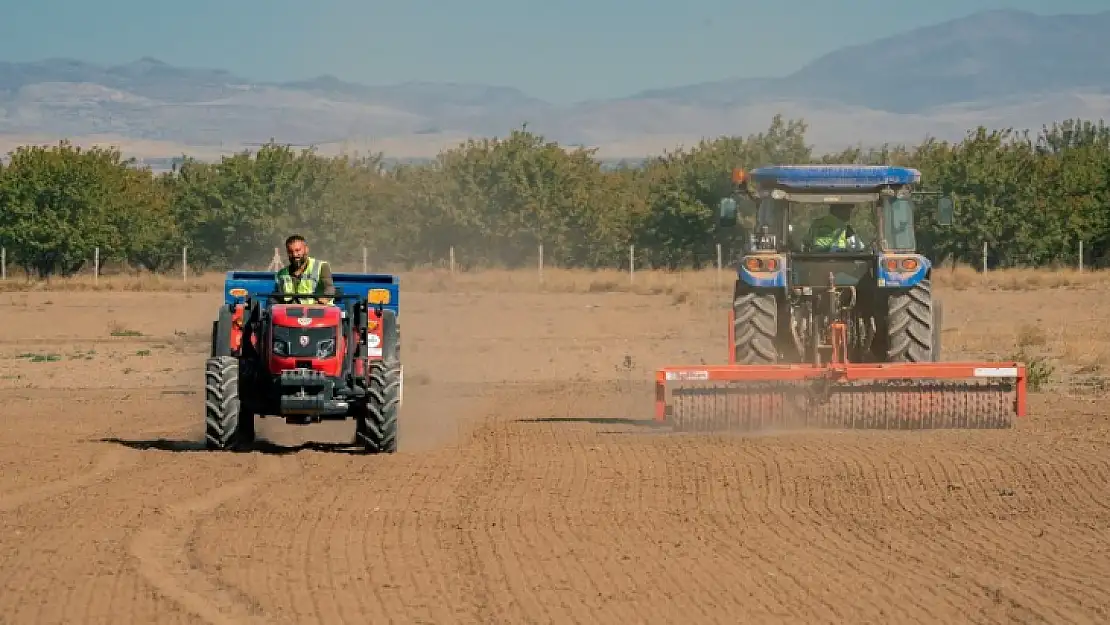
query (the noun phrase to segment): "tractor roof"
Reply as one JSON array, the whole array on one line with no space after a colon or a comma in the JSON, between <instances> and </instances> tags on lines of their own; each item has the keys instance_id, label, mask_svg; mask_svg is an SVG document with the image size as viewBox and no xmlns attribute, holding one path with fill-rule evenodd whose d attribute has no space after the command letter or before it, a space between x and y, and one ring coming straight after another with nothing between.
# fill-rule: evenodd
<instances>
[{"instance_id":1,"label":"tractor roof","mask_svg":"<svg viewBox=\"0 0 1110 625\"><path fill-rule=\"evenodd\" d=\"M762 167L751 170L749 176L758 186L780 186L790 188L855 189L876 188L887 185L904 185L918 183L922 175L917 169L895 166L831 165L815 165L787 165Z\"/></svg>"}]
</instances>

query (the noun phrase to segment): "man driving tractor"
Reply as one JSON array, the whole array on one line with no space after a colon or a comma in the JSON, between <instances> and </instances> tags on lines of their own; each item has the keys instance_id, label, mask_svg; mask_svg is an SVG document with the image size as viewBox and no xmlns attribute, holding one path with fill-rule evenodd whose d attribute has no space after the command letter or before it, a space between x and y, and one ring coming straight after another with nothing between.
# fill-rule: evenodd
<instances>
[{"instance_id":1,"label":"man driving tractor","mask_svg":"<svg viewBox=\"0 0 1110 625\"><path fill-rule=\"evenodd\" d=\"M276 292L284 294L309 295L317 295L319 298L299 298L299 303L310 304L317 303L330 304L335 293L335 288L330 267L328 263L309 256L309 248L304 237L298 234L293 234L286 239L286 248L289 261L289 265L278 271L275 276ZM292 303L294 298L285 298L286 303Z\"/></svg>"},{"instance_id":2,"label":"man driving tractor","mask_svg":"<svg viewBox=\"0 0 1110 625\"><path fill-rule=\"evenodd\" d=\"M811 250L824 252L851 250L862 250L865 246L859 238L850 223L852 204L832 204L829 208L829 213L815 219L810 225L809 243Z\"/></svg>"}]
</instances>

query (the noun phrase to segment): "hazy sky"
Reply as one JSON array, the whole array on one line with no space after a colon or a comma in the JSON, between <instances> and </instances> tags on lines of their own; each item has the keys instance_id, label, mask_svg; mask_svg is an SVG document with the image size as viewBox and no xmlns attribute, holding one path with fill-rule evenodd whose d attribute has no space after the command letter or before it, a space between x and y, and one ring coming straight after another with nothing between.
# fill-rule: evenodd
<instances>
[{"instance_id":1,"label":"hazy sky","mask_svg":"<svg viewBox=\"0 0 1110 625\"><path fill-rule=\"evenodd\" d=\"M23 61L54 57L70 57L103 64L120 64L148 55L178 65L217 67L257 80L291 80L329 73L344 79L371 84L417 81L473 82L517 87L532 95L557 102L624 95L645 89L734 77L786 74L830 50L987 9L1012 8L1041 13L1090 13L1110 9L1109 0L767 0L758 3L733 0L556 0L545 2L526 0L298 0L0 0L0 61Z\"/></svg>"}]
</instances>

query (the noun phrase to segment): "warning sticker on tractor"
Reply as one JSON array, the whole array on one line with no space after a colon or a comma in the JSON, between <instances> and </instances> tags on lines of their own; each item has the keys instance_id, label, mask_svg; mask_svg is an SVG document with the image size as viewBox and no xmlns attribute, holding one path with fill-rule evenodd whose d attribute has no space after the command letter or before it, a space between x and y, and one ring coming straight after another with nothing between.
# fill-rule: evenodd
<instances>
[{"instance_id":1,"label":"warning sticker on tractor","mask_svg":"<svg viewBox=\"0 0 1110 625\"><path fill-rule=\"evenodd\" d=\"M972 374L976 377L988 377L992 378L999 377L1017 377L1018 371L1016 367L1006 367L988 368L985 367L981 368L975 368Z\"/></svg>"},{"instance_id":2,"label":"warning sticker on tractor","mask_svg":"<svg viewBox=\"0 0 1110 625\"><path fill-rule=\"evenodd\" d=\"M668 381L705 381L709 380L709 372L704 370L699 370L695 371L667 371L665 375Z\"/></svg>"}]
</instances>

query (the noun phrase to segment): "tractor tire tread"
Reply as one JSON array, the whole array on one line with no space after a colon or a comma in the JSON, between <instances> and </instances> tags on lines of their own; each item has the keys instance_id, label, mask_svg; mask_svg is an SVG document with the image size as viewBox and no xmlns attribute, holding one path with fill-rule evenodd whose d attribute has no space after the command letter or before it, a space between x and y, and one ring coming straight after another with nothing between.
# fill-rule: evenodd
<instances>
[{"instance_id":1,"label":"tractor tire tread","mask_svg":"<svg viewBox=\"0 0 1110 625\"><path fill-rule=\"evenodd\" d=\"M371 453L393 453L397 451L398 412L400 396L400 377L398 364L388 365L382 360L371 363L367 401L356 426L356 443Z\"/></svg>"},{"instance_id":2,"label":"tractor tire tread","mask_svg":"<svg viewBox=\"0 0 1110 625\"><path fill-rule=\"evenodd\" d=\"M739 364L773 364L779 359L776 344L776 339L778 324L778 306L774 294L745 293L736 296L733 303L734 321L735 360Z\"/></svg>"},{"instance_id":3,"label":"tractor tire tread","mask_svg":"<svg viewBox=\"0 0 1110 625\"><path fill-rule=\"evenodd\" d=\"M886 358L888 362L908 362L917 363L934 361L933 350L934 339L932 294L930 281L925 279L904 292L893 294L888 298L887 319L887 351Z\"/></svg>"},{"instance_id":4,"label":"tractor tire tread","mask_svg":"<svg viewBox=\"0 0 1110 625\"><path fill-rule=\"evenodd\" d=\"M254 442L253 415L242 415L239 393L239 365L237 359L227 356L216 356L207 358L205 368L205 419L206 431L205 444L208 449L222 450L237 449ZM252 423L248 425L244 423L246 419L251 419Z\"/></svg>"}]
</instances>

